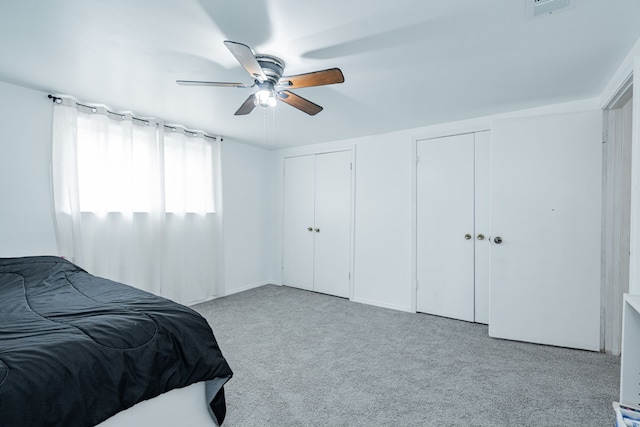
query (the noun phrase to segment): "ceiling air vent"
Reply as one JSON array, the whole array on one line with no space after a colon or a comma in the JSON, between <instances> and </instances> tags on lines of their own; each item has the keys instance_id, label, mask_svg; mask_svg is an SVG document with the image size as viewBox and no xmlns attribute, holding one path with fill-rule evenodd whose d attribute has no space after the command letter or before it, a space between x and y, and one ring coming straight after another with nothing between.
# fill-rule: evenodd
<instances>
[{"instance_id":1,"label":"ceiling air vent","mask_svg":"<svg viewBox=\"0 0 640 427\"><path fill-rule=\"evenodd\" d=\"M567 8L570 6L570 0L527 0L527 16L529 19L540 16L552 14L559 10Z\"/></svg>"}]
</instances>

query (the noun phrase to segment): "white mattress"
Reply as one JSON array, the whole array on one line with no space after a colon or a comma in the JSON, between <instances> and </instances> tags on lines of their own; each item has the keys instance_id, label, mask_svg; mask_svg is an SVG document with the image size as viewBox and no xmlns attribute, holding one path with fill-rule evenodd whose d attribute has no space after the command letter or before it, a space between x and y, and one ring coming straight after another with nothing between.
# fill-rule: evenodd
<instances>
[{"instance_id":1,"label":"white mattress","mask_svg":"<svg viewBox=\"0 0 640 427\"><path fill-rule=\"evenodd\" d=\"M141 402L134 406L119 413L98 425L98 427L138 427L143 426L166 427L184 426L195 427L211 427L216 425L209 414L205 394L205 382L200 382L184 388L170 391L150 400Z\"/></svg>"}]
</instances>

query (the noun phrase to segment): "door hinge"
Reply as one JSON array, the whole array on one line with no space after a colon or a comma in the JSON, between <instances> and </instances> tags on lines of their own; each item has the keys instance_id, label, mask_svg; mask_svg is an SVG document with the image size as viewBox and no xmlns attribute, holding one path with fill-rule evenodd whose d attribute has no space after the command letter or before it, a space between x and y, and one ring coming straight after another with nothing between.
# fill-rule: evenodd
<instances>
[{"instance_id":1,"label":"door hinge","mask_svg":"<svg viewBox=\"0 0 640 427\"><path fill-rule=\"evenodd\" d=\"M349 280L351 280L351 272L348 273Z\"/></svg>"},{"instance_id":2,"label":"door hinge","mask_svg":"<svg viewBox=\"0 0 640 427\"><path fill-rule=\"evenodd\" d=\"M350 170L354 169L352 167L353 165L351 161L350 164Z\"/></svg>"},{"instance_id":3,"label":"door hinge","mask_svg":"<svg viewBox=\"0 0 640 427\"><path fill-rule=\"evenodd\" d=\"M419 164L419 156L416 156L416 165Z\"/></svg>"}]
</instances>

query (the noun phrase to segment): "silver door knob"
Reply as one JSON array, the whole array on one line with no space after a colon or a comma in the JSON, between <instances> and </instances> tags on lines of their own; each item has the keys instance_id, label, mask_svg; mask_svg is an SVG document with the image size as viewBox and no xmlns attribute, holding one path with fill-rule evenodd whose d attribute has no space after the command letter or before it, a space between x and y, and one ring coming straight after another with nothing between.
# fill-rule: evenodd
<instances>
[{"instance_id":1,"label":"silver door knob","mask_svg":"<svg viewBox=\"0 0 640 427\"><path fill-rule=\"evenodd\" d=\"M498 244L502 244L503 240L500 236L496 236L494 239L494 243Z\"/></svg>"},{"instance_id":2,"label":"silver door knob","mask_svg":"<svg viewBox=\"0 0 640 427\"><path fill-rule=\"evenodd\" d=\"M485 238L484 234L478 234L477 237L477 239L482 241L482 240L486 239Z\"/></svg>"},{"instance_id":3,"label":"silver door knob","mask_svg":"<svg viewBox=\"0 0 640 427\"><path fill-rule=\"evenodd\" d=\"M313 230L313 227L309 227L306 229L310 232L314 231Z\"/></svg>"},{"instance_id":4,"label":"silver door knob","mask_svg":"<svg viewBox=\"0 0 640 427\"><path fill-rule=\"evenodd\" d=\"M320 231L319 227L318 229L317 227L315 230L316 233L319 233Z\"/></svg>"},{"instance_id":5,"label":"silver door knob","mask_svg":"<svg viewBox=\"0 0 640 427\"><path fill-rule=\"evenodd\" d=\"M467 235L466 233L464 237L465 239L466 240L470 240L472 237L472 235L467 233Z\"/></svg>"}]
</instances>

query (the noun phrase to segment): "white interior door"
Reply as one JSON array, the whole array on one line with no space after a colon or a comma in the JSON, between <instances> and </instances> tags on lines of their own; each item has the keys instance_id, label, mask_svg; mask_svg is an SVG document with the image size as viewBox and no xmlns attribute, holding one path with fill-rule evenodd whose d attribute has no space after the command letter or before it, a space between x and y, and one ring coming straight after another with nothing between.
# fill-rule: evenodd
<instances>
[{"instance_id":1,"label":"white interior door","mask_svg":"<svg viewBox=\"0 0 640 427\"><path fill-rule=\"evenodd\" d=\"M493 242L491 252L491 298L489 318L489 336L599 351L600 335L600 305L602 137L602 112L581 113L497 120L492 125L491 190L491 229ZM502 238L502 244L495 244L495 238Z\"/></svg>"},{"instance_id":2,"label":"white interior door","mask_svg":"<svg viewBox=\"0 0 640 427\"><path fill-rule=\"evenodd\" d=\"M418 162L417 173L417 311L469 321L474 321L474 134L460 135L417 141Z\"/></svg>"},{"instance_id":3,"label":"white interior door","mask_svg":"<svg viewBox=\"0 0 640 427\"><path fill-rule=\"evenodd\" d=\"M490 226L490 176L491 148L490 131L474 133L475 145L475 255L474 265L475 269L474 280L474 301L475 309L474 322L487 324L489 322L490 284L491 279L490 270L491 261Z\"/></svg>"},{"instance_id":4,"label":"white interior door","mask_svg":"<svg viewBox=\"0 0 640 427\"><path fill-rule=\"evenodd\" d=\"M320 292L342 297L348 298L350 290L351 214L351 150L315 155L315 226L314 230L315 244L314 290Z\"/></svg>"},{"instance_id":5,"label":"white interior door","mask_svg":"<svg viewBox=\"0 0 640 427\"><path fill-rule=\"evenodd\" d=\"M313 291L314 227L314 184L315 166L314 155L288 158L284 159L284 177L283 240L283 284Z\"/></svg>"}]
</instances>

